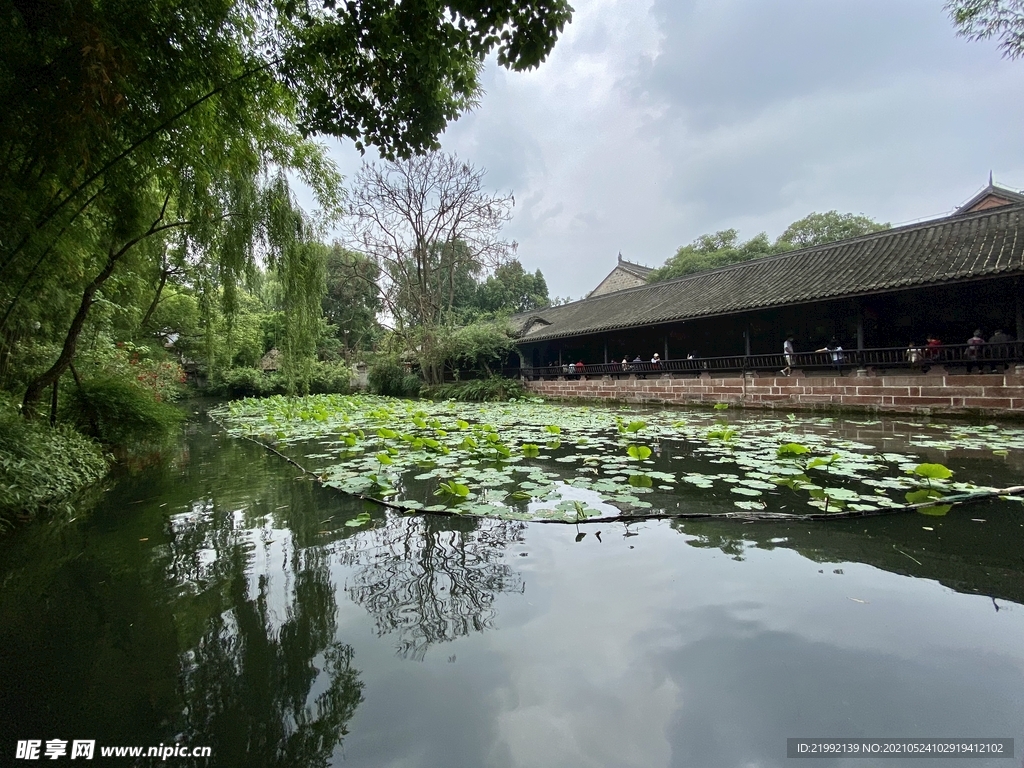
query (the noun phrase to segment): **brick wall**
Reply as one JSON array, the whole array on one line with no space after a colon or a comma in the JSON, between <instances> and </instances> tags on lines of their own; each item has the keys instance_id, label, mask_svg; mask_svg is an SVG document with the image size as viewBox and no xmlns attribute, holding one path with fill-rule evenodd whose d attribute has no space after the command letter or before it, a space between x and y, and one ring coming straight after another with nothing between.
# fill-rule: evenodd
<instances>
[{"instance_id":1,"label":"brick wall","mask_svg":"<svg viewBox=\"0 0 1024 768\"><path fill-rule=\"evenodd\" d=\"M928 374L912 374L869 376L803 376L798 372L791 377L754 375L713 378L706 374L699 377L599 377L526 382L527 389L540 395L556 398L597 400L604 399L636 403L711 404L721 402L748 407L798 409L846 409L919 413L978 413L990 415L1024 414L1024 375L1014 373L1000 374L950 375L933 370Z\"/></svg>"}]
</instances>

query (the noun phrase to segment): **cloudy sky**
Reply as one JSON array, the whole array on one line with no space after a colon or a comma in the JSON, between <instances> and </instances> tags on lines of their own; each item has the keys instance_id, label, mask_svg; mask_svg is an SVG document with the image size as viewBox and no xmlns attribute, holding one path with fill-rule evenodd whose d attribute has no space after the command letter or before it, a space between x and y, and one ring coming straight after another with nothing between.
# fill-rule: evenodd
<instances>
[{"instance_id":1,"label":"cloudy sky","mask_svg":"<svg viewBox=\"0 0 1024 768\"><path fill-rule=\"evenodd\" d=\"M763 230L773 239L791 222L813 211L855 212L895 224L947 214L983 187L991 170L997 183L1023 189L1024 61L1004 61L993 42L972 43L958 37L938 0L576 0L574 17L546 63L530 73L510 73L489 62L483 77L486 93L477 109L450 126L442 140L443 148L487 169L487 181L496 190L513 190L517 204L507 235L519 243L519 258L528 269L542 269L552 295L582 297L612 269L618 252L633 261L659 267L681 245L704 233L735 226L745 240ZM350 145L336 144L331 151L346 177L353 178L362 159Z\"/></svg>"}]
</instances>

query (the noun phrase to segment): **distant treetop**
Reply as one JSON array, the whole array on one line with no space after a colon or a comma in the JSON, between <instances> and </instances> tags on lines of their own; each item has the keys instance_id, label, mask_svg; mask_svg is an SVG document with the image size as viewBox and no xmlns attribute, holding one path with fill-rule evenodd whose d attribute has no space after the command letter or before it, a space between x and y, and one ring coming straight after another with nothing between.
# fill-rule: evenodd
<instances>
[{"instance_id":1,"label":"distant treetop","mask_svg":"<svg viewBox=\"0 0 1024 768\"><path fill-rule=\"evenodd\" d=\"M648 278L648 282L658 282L711 269L800 248L818 245L868 234L890 228L888 223L879 223L867 217L853 214L840 214L835 210L824 213L813 213L791 224L773 244L763 232L742 243L737 229L728 229L700 236L688 245L682 246L661 268L654 270Z\"/></svg>"}]
</instances>

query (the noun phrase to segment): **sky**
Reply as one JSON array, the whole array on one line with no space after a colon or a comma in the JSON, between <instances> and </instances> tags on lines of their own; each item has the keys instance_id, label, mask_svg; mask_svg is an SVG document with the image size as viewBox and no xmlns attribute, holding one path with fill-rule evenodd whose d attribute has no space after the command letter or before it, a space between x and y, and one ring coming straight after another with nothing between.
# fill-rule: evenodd
<instances>
[{"instance_id":1,"label":"sky","mask_svg":"<svg viewBox=\"0 0 1024 768\"><path fill-rule=\"evenodd\" d=\"M1004 60L994 41L971 42L957 36L940 0L574 0L575 14L546 62L533 71L515 74L489 60L481 78L486 91L476 109L448 127L441 148L487 170L486 182L496 192L513 192L517 204L504 236L518 242L518 257L527 270L542 270L552 296L582 298L614 267L619 251L625 259L655 267L702 234L735 227L743 240L765 231L774 240L790 223L814 211L839 210L897 224L948 214L986 185L991 170L998 185L1024 189L1024 99L1024 61ZM329 150L348 181L353 179L363 159L350 143L332 143Z\"/></svg>"}]
</instances>

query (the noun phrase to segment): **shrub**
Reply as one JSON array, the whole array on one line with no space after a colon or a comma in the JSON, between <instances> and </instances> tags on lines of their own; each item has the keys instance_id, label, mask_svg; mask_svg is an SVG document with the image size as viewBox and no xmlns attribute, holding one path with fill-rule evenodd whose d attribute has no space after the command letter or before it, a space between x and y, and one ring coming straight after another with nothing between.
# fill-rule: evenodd
<instances>
[{"instance_id":1,"label":"shrub","mask_svg":"<svg viewBox=\"0 0 1024 768\"><path fill-rule=\"evenodd\" d=\"M368 373L368 382L370 391L376 394L398 397L414 397L419 395L422 384L420 378L411 372L407 372L403 364L397 357L385 356L380 356L371 363Z\"/></svg>"},{"instance_id":2,"label":"shrub","mask_svg":"<svg viewBox=\"0 0 1024 768\"><path fill-rule=\"evenodd\" d=\"M450 383L426 388L422 394L433 399L449 399L467 401L502 401L521 398L525 393L520 382L516 380L498 377L490 377L484 379Z\"/></svg>"},{"instance_id":3,"label":"shrub","mask_svg":"<svg viewBox=\"0 0 1024 768\"><path fill-rule=\"evenodd\" d=\"M165 351L126 341L119 341L109 345L100 344L83 358L81 369L84 374L91 369L101 371L103 376L135 381L139 386L149 390L157 401L175 401L184 394L185 373L180 364L169 357Z\"/></svg>"},{"instance_id":4,"label":"shrub","mask_svg":"<svg viewBox=\"0 0 1024 768\"><path fill-rule=\"evenodd\" d=\"M210 391L214 394L226 396L230 398L260 397L284 393L286 388L284 377L277 373L266 373L256 368L242 367L235 367L219 371L215 375L210 384Z\"/></svg>"},{"instance_id":5,"label":"shrub","mask_svg":"<svg viewBox=\"0 0 1024 768\"><path fill-rule=\"evenodd\" d=\"M310 383L310 392L314 394L346 394L351 391L352 371L350 367L343 362L316 362L313 367Z\"/></svg>"},{"instance_id":6,"label":"shrub","mask_svg":"<svg viewBox=\"0 0 1024 768\"><path fill-rule=\"evenodd\" d=\"M62 419L71 423L80 431L111 447L122 449L139 445L161 443L174 433L184 415L178 408L159 400L152 390L134 381L110 375L104 375L84 380L80 386L70 388L69 396L65 398Z\"/></svg>"},{"instance_id":7,"label":"shrub","mask_svg":"<svg viewBox=\"0 0 1024 768\"><path fill-rule=\"evenodd\" d=\"M70 499L80 490L102 478L107 472L109 459L96 443L66 425L51 429L45 422L27 422L11 409L0 412L0 517L0 527L7 526L16 515L34 514L45 508Z\"/></svg>"}]
</instances>

